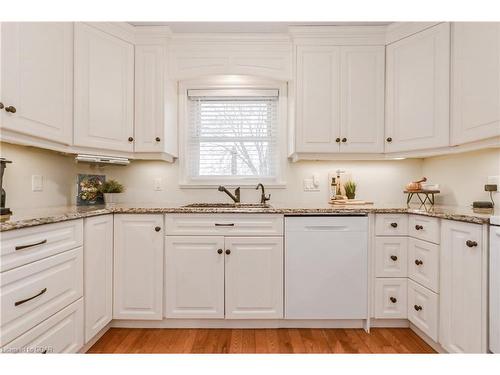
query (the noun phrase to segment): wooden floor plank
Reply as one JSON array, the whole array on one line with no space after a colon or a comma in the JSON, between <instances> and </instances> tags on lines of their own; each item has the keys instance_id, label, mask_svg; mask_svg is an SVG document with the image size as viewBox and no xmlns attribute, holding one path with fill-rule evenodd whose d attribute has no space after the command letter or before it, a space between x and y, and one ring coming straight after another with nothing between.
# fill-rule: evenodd
<instances>
[{"instance_id":1,"label":"wooden floor plank","mask_svg":"<svg viewBox=\"0 0 500 375\"><path fill-rule=\"evenodd\" d=\"M412 331L407 328L373 328L369 334L361 329L304 329L300 328L292 329L138 329L112 328L107 332L89 349L88 353L435 353L433 349Z\"/></svg>"}]
</instances>

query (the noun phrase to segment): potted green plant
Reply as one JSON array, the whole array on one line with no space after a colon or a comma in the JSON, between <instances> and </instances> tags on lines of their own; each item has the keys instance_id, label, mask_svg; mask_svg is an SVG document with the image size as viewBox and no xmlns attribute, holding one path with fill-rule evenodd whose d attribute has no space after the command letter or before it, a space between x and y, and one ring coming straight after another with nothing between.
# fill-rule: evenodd
<instances>
[{"instance_id":1,"label":"potted green plant","mask_svg":"<svg viewBox=\"0 0 500 375\"><path fill-rule=\"evenodd\" d=\"M356 184L354 181L350 180L344 184L345 193L348 199L354 199L355 197L356 188Z\"/></svg>"},{"instance_id":2,"label":"potted green plant","mask_svg":"<svg viewBox=\"0 0 500 375\"><path fill-rule=\"evenodd\" d=\"M99 190L103 195L105 204L109 204L112 205L117 203L118 199L118 194L122 194L125 189L124 186L115 180L111 179L104 182L100 185Z\"/></svg>"}]
</instances>

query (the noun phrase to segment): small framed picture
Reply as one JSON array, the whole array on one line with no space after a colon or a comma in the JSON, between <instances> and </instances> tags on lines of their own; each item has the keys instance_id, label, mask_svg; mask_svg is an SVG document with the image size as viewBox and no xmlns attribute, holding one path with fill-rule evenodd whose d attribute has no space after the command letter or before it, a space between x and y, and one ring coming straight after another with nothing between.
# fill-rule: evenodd
<instances>
[{"instance_id":1,"label":"small framed picture","mask_svg":"<svg viewBox=\"0 0 500 375\"><path fill-rule=\"evenodd\" d=\"M77 205L81 206L92 205L104 205L104 199L102 193L98 190L105 180L105 175L100 175L78 174L77 179Z\"/></svg>"}]
</instances>

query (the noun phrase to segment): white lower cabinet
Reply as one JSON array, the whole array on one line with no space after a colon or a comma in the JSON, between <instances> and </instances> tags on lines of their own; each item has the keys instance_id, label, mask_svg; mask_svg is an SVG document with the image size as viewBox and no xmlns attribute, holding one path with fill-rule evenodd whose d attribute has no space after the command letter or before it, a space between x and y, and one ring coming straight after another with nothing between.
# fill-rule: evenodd
<instances>
[{"instance_id":1,"label":"white lower cabinet","mask_svg":"<svg viewBox=\"0 0 500 375\"><path fill-rule=\"evenodd\" d=\"M381 318L385 319L389 318L396 319L407 319L407 278L378 278L375 282L375 318Z\"/></svg>"},{"instance_id":2,"label":"white lower cabinet","mask_svg":"<svg viewBox=\"0 0 500 375\"><path fill-rule=\"evenodd\" d=\"M441 271L440 333L439 342L448 352L459 353L478 353L486 351L486 321L487 317L486 300L486 263L487 251L482 242L482 226L480 225L446 220L442 220Z\"/></svg>"},{"instance_id":3,"label":"white lower cabinet","mask_svg":"<svg viewBox=\"0 0 500 375\"><path fill-rule=\"evenodd\" d=\"M165 318L224 318L224 237L220 236L167 236L165 243Z\"/></svg>"},{"instance_id":4,"label":"white lower cabinet","mask_svg":"<svg viewBox=\"0 0 500 375\"><path fill-rule=\"evenodd\" d=\"M62 353L77 353L84 343L83 314L84 316L83 299L81 298L52 316L0 349L0 352L7 353L32 353L39 354Z\"/></svg>"},{"instance_id":5,"label":"white lower cabinet","mask_svg":"<svg viewBox=\"0 0 500 375\"><path fill-rule=\"evenodd\" d=\"M438 338L438 323L439 315L438 311L439 307L439 296L430 290L408 279L408 294L407 298L408 304L408 320L433 340L437 342Z\"/></svg>"},{"instance_id":6,"label":"white lower cabinet","mask_svg":"<svg viewBox=\"0 0 500 375\"><path fill-rule=\"evenodd\" d=\"M140 319L149 320L162 319L163 291L163 216L151 214L115 214L114 219L114 280L113 319Z\"/></svg>"},{"instance_id":7,"label":"white lower cabinet","mask_svg":"<svg viewBox=\"0 0 500 375\"><path fill-rule=\"evenodd\" d=\"M113 308L113 215L103 215L84 219L84 286L85 308L85 343L91 339L112 320Z\"/></svg>"},{"instance_id":8,"label":"white lower cabinet","mask_svg":"<svg viewBox=\"0 0 500 375\"><path fill-rule=\"evenodd\" d=\"M408 277L414 281L437 293L439 292L439 245L416 239L410 237L409 241L408 252Z\"/></svg>"},{"instance_id":9,"label":"white lower cabinet","mask_svg":"<svg viewBox=\"0 0 500 375\"><path fill-rule=\"evenodd\" d=\"M408 239L405 237L377 237L375 241L375 250L376 252L375 257L376 269L375 271L376 277L407 277L407 263Z\"/></svg>"}]
</instances>

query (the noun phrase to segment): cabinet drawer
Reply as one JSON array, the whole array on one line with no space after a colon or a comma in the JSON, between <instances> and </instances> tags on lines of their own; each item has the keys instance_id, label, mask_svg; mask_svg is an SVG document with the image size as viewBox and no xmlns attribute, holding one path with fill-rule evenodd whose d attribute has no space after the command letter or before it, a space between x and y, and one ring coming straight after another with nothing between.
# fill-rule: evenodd
<instances>
[{"instance_id":1,"label":"cabinet drawer","mask_svg":"<svg viewBox=\"0 0 500 375\"><path fill-rule=\"evenodd\" d=\"M416 239L410 238L408 248L408 277L415 281L437 293L439 292L439 245Z\"/></svg>"},{"instance_id":2,"label":"cabinet drawer","mask_svg":"<svg viewBox=\"0 0 500 375\"><path fill-rule=\"evenodd\" d=\"M68 250L81 246L83 242L83 219L62 222L9 231L2 234L0 242L1 246L0 273L62 252Z\"/></svg>"},{"instance_id":3,"label":"cabinet drawer","mask_svg":"<svg viewBox=\"0 0 500 375\"><path fill-rule=\"evenodd\" d=\"M429 336L432 340L437 341L438 337L438 318L439 314L438 309L438 295L430 290L408 279L408 319L416 326Z\"/></svg>"},{"instance_id":4,"label":"cabinet drawer","mask_svg":"<svg viewBox=\"0 0 500 375\"><path fill-rule=\"evenodd\" d=\"M166 235L219 235L217 236L233 235L283 235L283 216L272 214L242 214L238 215L232 214L216 214L212 215L206 214L170 214L165 216L165 223Z\"/></svg>"},{"instance_id":5,"label":"cabinet drawer","mask_svg":"<svg viewBox=\"0 0 500 375\"><path fill-rule=\"evenodd\" d=\"M76 300L82 296L83 284L82 248L80 247L0 274L0 291L1 305L0 328L0 345L4 345Z\"/></svg>"},{"instance_id":6,"label":"cabinet drawer","mask_svg":"<svg viewBox=\"0 0 500 375\"><path fill-rule=\"evenodd\" d=\"M375 280L375 318L389 318L406 319L408 307L407 304L407 278L380 278Z\"/></svg>"},{"instance_id":7,"label":"cabinet drawer","mask_svg":"<svg viewBox=\"0 0 500 375\"><path fill-rule=\"evenodd\" d=\"M79 349L83 346L83 300L82 298L58 312L35 327L3 347L1 351L5 353L37 353L41 354L50 353L77 353Z\"/></svg>"},{"instance_id":8,"label":"cabinet drawer","mask_svg":"<svg viewBox=\"0 0 500 375\"><path fill-rule=\"evenodd\" d=\"M408 215L404 214L376 214L375 227L376 225L375 231L377 236L404 236L408 234Z\"/></svg>"},{"instance_id":9,"label":"cabinet drawer","mask_svg":"<svg viewBox=\"0 0 500 375\"><path fill-rule=\"evenodd\" d=\"M437 218L430 217L419 215L410 215L409 218L408 228L409 234L412 237L427 241L438 244L440 243L440 220Z\"/></svg>"},{"instance_id":10,"label":"cabinet drawer","mask_svg":"<svg viewBox=\"0 0 500 375\"><path fill-rule=\"evenodd\" d=\"M376 277L407 277L407 256L408 238L404 237L377 237L375 246L376 252L375 256L376 272Z\"/></svg>"}]
</instances>

